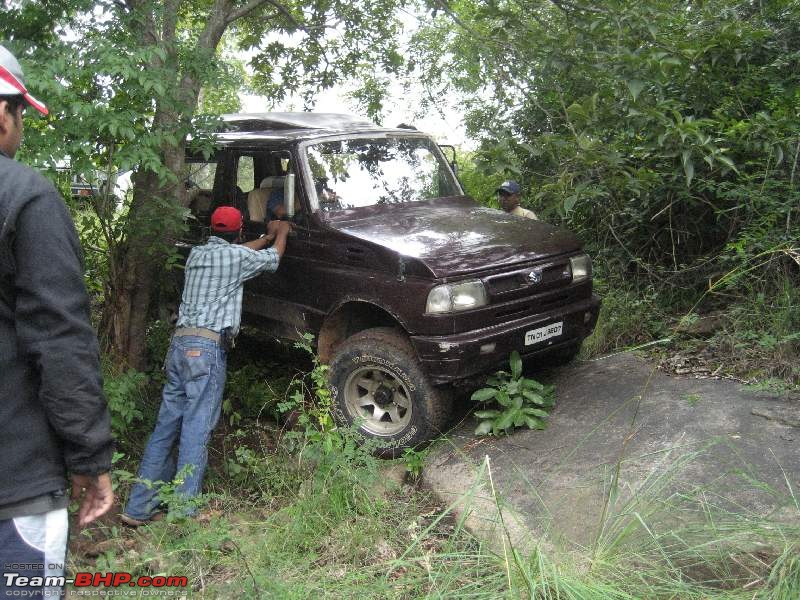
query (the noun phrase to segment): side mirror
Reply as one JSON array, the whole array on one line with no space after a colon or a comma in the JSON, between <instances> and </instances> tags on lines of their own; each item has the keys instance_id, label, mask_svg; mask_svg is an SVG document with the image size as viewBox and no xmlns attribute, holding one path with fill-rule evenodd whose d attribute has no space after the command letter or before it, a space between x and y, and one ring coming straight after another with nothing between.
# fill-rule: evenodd
<instances>
[{"instance_id":1,"label":"side mirror","mask_svg":"<svg viewBox=\"0 0 800 600\"><path fill-rule=\"evenodd\" d=\"M290 218L294 216L295 212L295 174L291 173L285 176L284 181L284 200L287 214Z\"/></svg>"}]
</instances>

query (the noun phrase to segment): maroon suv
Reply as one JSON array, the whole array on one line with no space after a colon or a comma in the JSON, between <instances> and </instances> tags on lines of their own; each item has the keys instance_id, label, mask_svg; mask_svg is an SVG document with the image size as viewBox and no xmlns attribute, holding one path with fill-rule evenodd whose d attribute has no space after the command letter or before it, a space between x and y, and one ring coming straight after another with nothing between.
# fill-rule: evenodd
<instances>
[{"instance_id":1,"label":"maroon suv","mask_svg":"<svg viewBox=\"0 0 800 600\"><path fill-rule=\"evenodd\" d=\"M247 215L249 237L263 234L265 220L279 216L293 221L294 229L277 273L261 275L244 286L244 323L281 338L296 339L309 331L315 337L320 358L329 365L335 415L341 423L355 424L364 435L384 440L389 453L427 441L438 434L447 423L451 408L449 386L496 370L514 349L527 358L571 359L595 326L600 300L592 292L591 261L573 234L540 221L524 219L481 206L465 195L450 165L432 138L415 130L385 128L345 115L302 113L268 113L225 116L225 131L215 134L216 153L209 159L190 155L189 192L197 225L193 241L206 237L209 213L219 204L235 204Z\"/></svg>"}]
</instances>

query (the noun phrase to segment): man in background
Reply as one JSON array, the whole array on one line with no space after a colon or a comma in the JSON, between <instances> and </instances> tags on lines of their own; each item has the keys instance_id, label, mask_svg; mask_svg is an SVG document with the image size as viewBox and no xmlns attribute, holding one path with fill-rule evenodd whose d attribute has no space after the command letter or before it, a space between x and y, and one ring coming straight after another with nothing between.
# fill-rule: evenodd
<instances>
[{"instance_id":1,"label":"man in background","mask_svg":"<svg viewBox=\"0 0 800 600\"><path fill-rule=\"evenodd\" d=\"M182 517L196 514L196 499L200 494L207 463L207 444L219 419L226 376L226 354L240 326L244 282L264 272L275 272L286 247L286 239L291 227L288 221L272 221L268 223L267 234L256 240L240 245L244 225L242 213L232 206L221 206L212 213L210 222L212 233L206 244L192 248L186 263L185 281L176 329L169 347L165 366L167 376L156 426L146 446L138 474L139 482L134 485L121 520L129 526L138 527L161 517L159 492L162 485L178 477L175 490L180 502L178 507L170 507L170 512ZM177 443L177 464L172 457L172 448Z\"/></svg>"},{"instance_id":2,"label":"man in background","mask_svg":"<svg viewBox=\"0 0 800 600\"><path fill-rule=\"evenodd\" d=\"M496 190L501 208L506 212L513 215L525 218L537 220L537 218L534 212L520 206L521 194L521 187L516 181L508 180L502 183Z\"/></svg>"},{"instance_id":3,"label":"man in background","mask_svg":"<svg viewBox=\"0 0 800 600\"><path fill-rule=\"evenodd\" d=\"M39 174L13 160L22 141L24 111L30 107L47 116L47 107L29 94L19 62L6 48L0 46L0 597L60 595L59 586L35 589L16 585L16 575L27 577L62 577L68 531L66 470L71 474L73 497L83 496L77 519L82 527L104 514L112 506L110 421L102 388L98 343L89 319L89 300L84 283L81 253L76 231L62 199L52 184ZM12 563L21 568L5 568Z\"/></svg>"}]
</instances>

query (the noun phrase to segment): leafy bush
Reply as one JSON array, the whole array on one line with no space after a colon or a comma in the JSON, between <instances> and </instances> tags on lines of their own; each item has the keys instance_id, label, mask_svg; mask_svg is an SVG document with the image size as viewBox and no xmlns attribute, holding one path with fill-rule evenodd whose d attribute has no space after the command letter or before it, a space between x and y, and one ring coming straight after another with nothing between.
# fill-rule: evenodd
<instances>
[{"instance_id":1,"label":"leafy bush","mask_svg":"<svg viewBox=\"0 0 800 600\"><path fill-rule=\"evenodd\" d=\"M694 5L647 0L632 3L615 0L512 4L494 4L466 0L435 16L414 35L414 76L432 87L462 92L467 110L467 130L481 144L470 156L475 165L464 169L468 186L484 201L486 186L475 180L480 173L487 183L502 174L519 180L527 194L522 202L553 223L570 227L585 243L601 275L611 283L621 282L623 298L606 309L607 323L619 319L626 330L607 328L608 336L645 336L623 312L640 297L646 305L657 299L658 309L641 324L663 320L661 312L676 320L690 309L701 313L738 307L755 308L751 300L761 294L770 299L800 285L800 192L798 168L800 129L800 72L796 67L800 42L800 6L796 3L743 3L732 0L712 0ZM784 336L779 359L783 365L798 358L798 347ZM757 340L768 341L773 322L747 323ZM619 345L612 338L598 347ZM761 360L767 369L774 355Z\"/></svg>"},{"instance_id":2,"label":"leafy bush","mask_svg":"<svg viewBox=\"0 0 800 600\"><path fill-rule=\"evenodd\" d=\"M279 413L278 406L285 396L291 379L284 375L275 376L274 371L255 364L249 364L237 370L229 373L226 381L225 398L222 408L223 412L228 418L231 425L238 425L243 418L275 417Z\"/></svg>"},{"instance_id":3,"label":"leafy bush","mask_svg":"<svg viewBox=\"0 0 800 600\"><path fill-rule=\"evenodd\" d=\"M554 405L554 386L545 386L522 375L522 361L517 351L511 353L509 361L511 372L499 371L487 379L487 387L473 392L471 399L476 402L486 402L493 400L500 406L496 409L476 411L474 415L480 422L475 431L476 435L499 435L517 427L526 426L530 429L545 429L549 409Z\"/></svg>"},{"instance_id":4,"label":"leafy bush","mask_svg":"<svg viewBox=\"0 0 800 600\"><path fill-rule=\"evenodd\" d=\"M145 396L145 389L149 381L147 375L130 368L129 370L116 374L107 371L104 377L104 392L106 396L111 419L112 434L116 440L125 440L133 427L143 421L144 415L140 408L142 404L142 400Z\"/></svg>"}]
</instances>

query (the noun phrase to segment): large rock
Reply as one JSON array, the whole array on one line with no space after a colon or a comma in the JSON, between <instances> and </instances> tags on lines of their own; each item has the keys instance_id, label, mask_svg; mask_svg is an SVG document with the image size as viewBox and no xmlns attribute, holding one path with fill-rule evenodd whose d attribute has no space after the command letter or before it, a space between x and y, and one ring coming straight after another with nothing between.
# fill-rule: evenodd
<instances>
[{"instance_id":1,"label":"large rock","mask_svg":"<svg viewBox=\"0 0 800 600\"><path fill-rule=\"evenodd\" d=\"M466 525L501 551L505 543L529 550L535 543L580 552L592 546L599 537L617 535L624 524L640 518L651 526L672 526L671 521L708 518L708 511L785 520L791 505L791 489L800 489L800 429L795 428L798 406L794 401L753 394L732 381L667 376L633 355L623 354L589 362L579 363L543 374L541 378L556 384L557 404L546 431L520 430L505 438L477 438L471 433L476 423L470 419L451 433L449 441L436 447L423 473L425 480L444 502L454 502ZM503 509L503 524L497 506Z\"/></svg>"}]
</instances>

